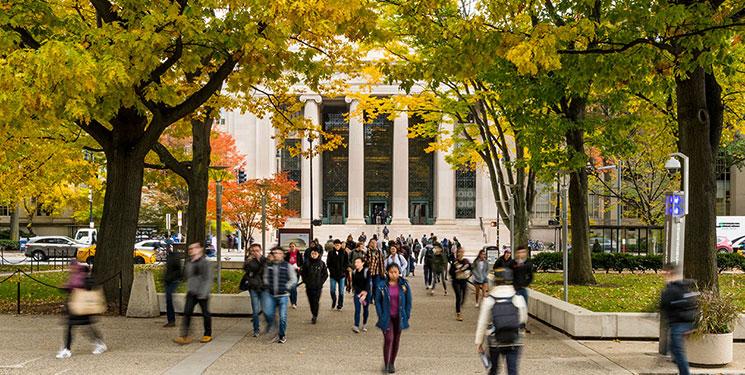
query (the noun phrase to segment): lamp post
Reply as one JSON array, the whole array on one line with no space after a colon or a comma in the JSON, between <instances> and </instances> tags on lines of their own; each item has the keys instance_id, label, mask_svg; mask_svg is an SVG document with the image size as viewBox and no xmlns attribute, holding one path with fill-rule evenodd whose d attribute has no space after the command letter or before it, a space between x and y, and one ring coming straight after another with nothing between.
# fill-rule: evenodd
<instances>
[{"instance_id":1,"label":"lamp post","mask_svg":"<svg viewBox=\"0 0 745 375\"><path fill-rule=\"evenodd\" d=\"M314 219L314 200L313 177L313 138L309 135L308 139L309 145L310 156L309 171L310 179L309 177L310 184L309 188L310 192L310 200L309 198L310 206L310 219L309 242L313 241L314 235L314 227L313 223Z\"/></svg>"},{"instance_id":2,"label":"lamp post","mask_svg":"<svg viewBox=\"0 0 745 375\"><path fill-rule=\"evenodd\" d=\"M688 213L689 169L689 158L685 155L678 152L669 155L669 159L665 163L665 168L671 173L675 173L682 168L680 160L683 160L682 169L682 185L683 183L682 191L676 191L666 195L665 208L666 221L665 222L665 249L664 262L679 264L678 270L683 271L684 250L682 246L685 236L685 217ZM667 322L660 318L658 352L663 355L667 353L668 335Z\"/></svg>"},{"instance_id":3,"label":"lamp post","mask_svg":"<svg viewBox=\"0 0 745 375\"><path fill-rule=\"evenodd\" d=\"M89 228L93 229L95 227L93 217L93 193L92 186L89 186L89 192L88 196L89 206ZM89 150L84 150L84 160L88 161L92 163L94 162L94 154Z\"/></svg>"},{"instance_id":4,"label":"lamp post","mask_svg":"<svg viewBox=\"0 0 745 375\"><path fill-rule=\"evenodd\" d=\"M217 261L217 279L218 293L221 293L221 251L222 229L222 182L224 177L222 171L228 167L222 166L210 166L210 169L217 171L213 174L216 184L216 246L215 246Z\"/></svg>"},{"instance_id":5,"label":"lamp post","mask_svg":"<svg viewBox=\"0 0 745 375\"><path fill-rule=\"evenodd\" d=\"M562 224L562 242L563 264L563 277L564 297L564 301L568 302L569 293L568 288L568 235L568 186L567 175L564 175L561 182L561 190L560 197L562 212L561 210Z\"/></svg>"}]
</instances>

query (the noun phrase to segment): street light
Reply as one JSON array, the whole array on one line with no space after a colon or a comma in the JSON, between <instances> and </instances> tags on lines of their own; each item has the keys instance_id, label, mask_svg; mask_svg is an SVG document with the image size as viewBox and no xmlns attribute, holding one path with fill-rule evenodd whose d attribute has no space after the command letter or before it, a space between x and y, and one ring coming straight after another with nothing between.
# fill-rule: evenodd
<instances>
[{"instance_id":1,"label":"street light","mask_svg":"<svg viewBox=\"0 0 745 375\"><path fill-rule=\"evenodd\" d=\"M210 166L209 169L214 170L213 177L216 183L216 246L215 246L217 261L217 277L218 293L221 293L221 254L222 220L222 182L224 178L224 173L221 172L228 167L222 166Z\"/></svg>"},{"instance_id":2,"label":"street light","mask_svg":"<svg viewBox=\"0 0 745 375\"><path fill-rule=\"evenodd\" d=\"M568 302L569 293L568 288L568 262L569 264L568 255L568 185L567 176L565 173L561 179L561 190L560 197L562 212L561 210L562 222L562 241L563 263L563 275L564 297L564 301Z\"/></svg>"}]
</instances>

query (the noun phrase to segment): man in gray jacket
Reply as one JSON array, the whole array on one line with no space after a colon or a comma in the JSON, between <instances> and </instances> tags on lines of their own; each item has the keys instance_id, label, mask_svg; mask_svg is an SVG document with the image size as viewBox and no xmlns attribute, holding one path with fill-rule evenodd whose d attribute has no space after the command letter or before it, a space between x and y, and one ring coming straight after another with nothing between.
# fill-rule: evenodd
<instances>
[{"instance_id":1,"label":"man in gray jacket","mask_svg":"<svg viewBox=\"0 0 745 375\"><path fill-rule=\"evenodd\" d=\"M204 324L204 334L200 341L202 343L207 343L212 341L211 324L211 318L208 303L213 281L213 277L212 268L205 256L203 246L197 242L189 245L188 250L189 257L184 268L184 275L187 281L187 291L184 312L184 316L181 336L173 340L180 345L190 344L192 340L189 334L191 320L196 304L199 304L202 312Z\"/></svg>"},{"instance_id":2,"label":"man in gray jacket","mask_svg":"<svg viewBox=\"0 0 745 375\"><path fill-rule=\"evenodd\" d=\"M271 250L269 262L264 269L264 283L265 289L263 295L262 307L266 317L268 326L267 332L274 325L275 309L279 308L279 321L278 334L272 341L282 344L286 342L287 310L289 299L290 290L297 285L297 275L294 269L289 263L284 260L284 253L282 247L276 247Z\"/></svg>"}]
</instances>

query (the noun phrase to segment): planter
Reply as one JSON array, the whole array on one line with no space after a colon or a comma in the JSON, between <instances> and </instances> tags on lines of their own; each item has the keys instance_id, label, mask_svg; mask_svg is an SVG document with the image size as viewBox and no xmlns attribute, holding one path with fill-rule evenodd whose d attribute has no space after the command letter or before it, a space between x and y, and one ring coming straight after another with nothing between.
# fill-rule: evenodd
<instances>
[{"instance_id":1,"label":"planter","mask_svg":"<svg viewBox=\"0 0 745 375\"><path fill-rule=\"evenodd\" d=\"M692 335L687 336L685 343L688 360L691 365L706 367L722 367L733 361L733 332L726 334L714 334Z\"/></svg>"}]
</instances>

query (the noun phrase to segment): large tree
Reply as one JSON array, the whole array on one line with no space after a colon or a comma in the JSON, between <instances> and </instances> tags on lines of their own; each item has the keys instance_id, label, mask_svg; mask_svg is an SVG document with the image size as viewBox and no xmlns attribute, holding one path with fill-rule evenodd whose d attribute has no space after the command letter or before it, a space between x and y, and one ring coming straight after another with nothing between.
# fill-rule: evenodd
<instances>
[{"instance_id":1,"label":"large tree","mask_svg":"<svg viewBox=\"0 0 745 375\"><path fill-rule=\"evenodd\" d=\"M225 84L228 91L245 92L253 85L268 84L289 74L296 83L301 79L311 86L334 70L328 66L349 51L347 44L367 34L369 12L362 0L345 2L344 7L333 1L257 1L239 2L212 0L199 1L177 0L111 2L107 0L45 2L36 0L15 0L3 5L0 14L0 56L4 61L0 70L4 92L16 92L15 97L2 96L0 103L10 115L0 120L10 122L20 118L77 126L92 137L106 156L106 193L98 245L101 250L94 273L99 281L121 274L123 279L124 299L128 299L133 273L131 251L135 236L146 155L169 126L195 112ZM117 292L115 282L105 285L106 296L113 297ZM235 95L239 99L250 101L249 95Z\"/></svg>"}]
</instances>

